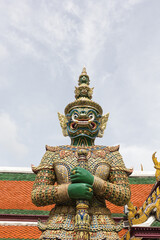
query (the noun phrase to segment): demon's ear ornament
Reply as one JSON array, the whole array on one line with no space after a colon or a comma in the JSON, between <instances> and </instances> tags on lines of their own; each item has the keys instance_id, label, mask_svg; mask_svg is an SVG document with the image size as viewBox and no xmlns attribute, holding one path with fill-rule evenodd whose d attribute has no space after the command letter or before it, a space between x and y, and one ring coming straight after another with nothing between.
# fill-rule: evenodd
<instances>
[{"instance_id":1,"label":"demon's ear ornament","mask_svg":"<svg viewBox=\"0 0 160 240\"><path fill-rule=\"evenodd\" d=\"M109 116L109 113L105 114L105 115L101 117L100 122L100 129L98 135L98 137L103 137L104 131L106 127Z\"/></svg>"},{"instance_id":2,"label":"demon's ear ornament","mask_svg":"<svg viewBox=\"0 0 160 240\"><path fill-rule=\"evenodd\" d=\"M62 114L58 112L58 116L60 123L61 129L62 127L62 132L64 136L68 136L67 127L67 121L68 121L65 115Z\"/></svg>"}]
</instances>

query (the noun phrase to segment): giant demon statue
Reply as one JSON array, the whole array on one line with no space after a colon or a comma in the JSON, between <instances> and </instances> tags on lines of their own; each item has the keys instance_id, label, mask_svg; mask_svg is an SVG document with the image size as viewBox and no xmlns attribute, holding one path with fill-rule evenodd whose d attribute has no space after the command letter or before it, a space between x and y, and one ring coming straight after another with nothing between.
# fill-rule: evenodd
<instances>
[{"instance_id":1,"label":"giant demon statue","mask_svg":"<svg viewBox=\"0 0 160 240\"><path fill-rule=\"evenodd\" d=\"M101 106L92 100L93 88L88 87L90 80L84 67L81 76L80 74L78 85L75 90L75 101L68 104L65 109L65 115L58 113L60 123L64 136L69 136L71 140L71 145L54 147L46 146L46 152L43 157L39 166L33 168L36 177L32 193L32 201L37 206L43 206L55 204L55 206L51 211L48 219L46 223L39 222L38 226L42 233L40 239L80 240L90 239L98 240L101 239L111 239L115 240L119 238L117 233L123 228L122 223L116 224L112 218L110 210L107 208L105 199L116 205L125 205L130 199L130 189L127 174L130 172L126 168L119 152L119 146L109 147L95 145L95 137L102 137L105 129L109 114L103 115Z\"/></svg>"}]
</instances>

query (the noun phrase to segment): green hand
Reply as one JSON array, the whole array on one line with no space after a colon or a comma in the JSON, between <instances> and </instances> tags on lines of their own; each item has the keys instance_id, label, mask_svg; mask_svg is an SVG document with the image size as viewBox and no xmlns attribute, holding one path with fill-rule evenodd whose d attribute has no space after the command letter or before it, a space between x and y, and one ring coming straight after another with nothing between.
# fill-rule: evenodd
<instances>
[{"instance_id":1,"label":"green hand","mask_svg":"<svg viewBox=\"0 0 160 240\"><path fill-rule=\"evenodd\" d=\"M91 200L93 196L93 190L91 185L84 183L73 183L75 184L70 184L68 187L68 193L70 198L72 199L87 200Z\"/></svg>"},{"instance_id":2,"label":"green hand","mask_svg":"<svg viewBox=\"0 0 160 240\"><path fill-rule=\"evenodd\" d=\"M71 174L71 179L72 183L87 183L91 185L92 185L94 181L94 177L90 172L83 168L80 167L76 167L72 169Z\"/></svg>"}]
</instances>

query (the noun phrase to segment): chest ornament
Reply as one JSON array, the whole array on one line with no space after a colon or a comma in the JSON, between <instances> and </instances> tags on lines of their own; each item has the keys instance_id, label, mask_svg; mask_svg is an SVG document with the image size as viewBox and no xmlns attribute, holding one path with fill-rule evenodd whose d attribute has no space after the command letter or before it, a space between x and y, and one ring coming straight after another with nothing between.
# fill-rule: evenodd
<instances>
[{"instance_id":1,"label":"chest ornament","mask_svg":"<svg viewBox=\"0 0 160 240\"><path fill-rule=\"evenodd\" d=\"M87 151L86 157L87 161L91 156L91 151ZM75 152L75 157L78 159L79 158L78 151Z\"/></svg>"},{"instance_id":2,"label":"chest ornament","mask_svg":"<svg viewBox=\"0 0 160 240\"><path fill-rule=\"evenodd\" d=\"M66 157L70 157L73 156L73 152L71 151L65 150L61 150L59 154L60 158L62 159Z\"/></svg>"},{"instance_id":3,"label":"chest ornament","mask_svg":"<svg viewBox=\"0 0 160 240\"><path fill-rule=\"evenodd\" d=\"M104 150L97 150L99 151L95 151L92 156L93 156L94 160L95 159L99 157L105 159L106 153L106 151Z\"/></svg>"}]
</instances>

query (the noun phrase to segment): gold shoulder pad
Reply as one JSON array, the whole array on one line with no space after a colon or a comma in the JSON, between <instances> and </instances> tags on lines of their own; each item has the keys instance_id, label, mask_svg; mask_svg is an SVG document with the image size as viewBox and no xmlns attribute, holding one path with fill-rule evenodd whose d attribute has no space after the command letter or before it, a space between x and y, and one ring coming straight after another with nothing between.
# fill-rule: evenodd
<instances>
[{"instance_id":1,"label":"gold shoulder pad","mask_svg":"<svg viewBox=\"0 0 160 240\"><path fill-rule=\"evenodd\" d=\"M119 151L120 145L116 145L118 146L108 146L105 148L104 149L107 153L112 152Z\"/></svg>"},{"instance_id":2,"label":"gold shoulder pad","mask_svg":"<svg viewBox=\"0 0 160 240\"><path fill-rule=\"evenodd\" d=\"M55 152L59 150L59 147L55 146L57 147L54 147L46 145L45 147L47 152L48 151Z\"/></svg>"}]
</instances>

